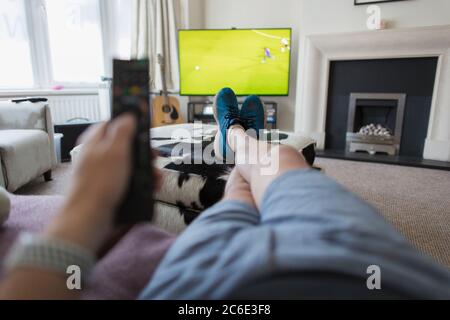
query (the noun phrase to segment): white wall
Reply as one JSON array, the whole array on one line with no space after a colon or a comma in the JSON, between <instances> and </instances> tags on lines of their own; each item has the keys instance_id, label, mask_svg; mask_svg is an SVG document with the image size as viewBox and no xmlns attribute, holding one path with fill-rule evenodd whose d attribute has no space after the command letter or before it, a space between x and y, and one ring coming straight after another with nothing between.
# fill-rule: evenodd
<instances>
[{"instance_id":1,"label":"white wall","mask_svg":"<svg viewBox=\"0 0 450 320\"><path fill-rule=\"evenodd\" d=\"M193 29L199 29L204 28L204 21L205 17L204 10L204 0L183 0L186 4L185 9L186 7L188 18L187 16L186 23L188 28Z\"/></svg>"},{"instance_id":2,"label":"white wall","mask_svg":"<svg viewBox=\"0 0 450 320\"><path fill-rule=\"evenodd\" d=\"M299 14L301 21L302 35L313 34L345 32L359 31L366 30L367 12L366 14L367 5L358 6L354 6L354 0L301 0L301 8ZM387 20L392 21L391 27L396 28L404 28L425 26L444 25L450 24L450 0L410 0L380 4L382 18Z\"/></svg>"},{"instance_id":3,"label":"white wall","mask_svg":"<svg viewBox=\"0 0 450 320\"><path fill-rule=\"evenodd\" d=\"M279 128L292 131L298 120L294 121L296 105L301 78L303 41L307 35L312 34L350 32L366 30L367 6L354 6L354 0L186 0L192 3L190 10L190 28L218 28L289 27L293 28L292 61L291 70L299 72L291 72L291 85L289 97L274 98L279 104ZM380 4L383 19L391 21L391 28L403 28L440 25L450 25L450 0L409 0L404 1Z\"/></svg>"},{"instance_id":4,"label":"white wall","mask_svg":"<svg viewBox=\"0 0 450 320\"><path fill-rule=\"evenodd\" d=\"M300 47L300 54L298 68L297 93L297 97L300 96L303 83L302 79L305 57L304 51L305 47L305 40L308 35L315 34L341 33L348 32L367 31L366 23L368 18L366 11L368 7L367 5L359 6L354 6L354 0L301 0L300 16L301 24ZM388 28L409 28L442 25L450 25L450 0L409 0L403 1L380 4L382 18L388 21ZM300 112L296 112L294 131L304 132L307 125L302 121ZM295 110L304 110L301 105L300 98L296 100ZM308 92L303 92L303 94L308 94Z\"/></svg>"}]
</instances>

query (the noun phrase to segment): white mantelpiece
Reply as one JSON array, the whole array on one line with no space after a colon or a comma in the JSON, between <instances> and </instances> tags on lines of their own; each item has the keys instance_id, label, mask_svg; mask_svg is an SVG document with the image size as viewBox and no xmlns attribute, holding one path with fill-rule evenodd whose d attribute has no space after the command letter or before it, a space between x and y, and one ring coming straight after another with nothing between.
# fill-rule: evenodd
<instances>
[{"instance_id":1,"label":"white mantelpiece","mask_svg":"<svg viewBox=\"0 0 450 320\"><path fill-rule=\"evenodd\" d=\"M435 27L371 31L354 33L319 35L311 35L306 38L299 66L300 71L298 88L299 96L296 106L296 116L295 127L296 131L314 138L318 141L318 148L323 150L325 142L325 127L327 104L330 62L341 60L350 60L425 57L439 57L427 138L425 142L424 158L433 160L450 161L450 26Z\"/></svg>"}]
</instances>

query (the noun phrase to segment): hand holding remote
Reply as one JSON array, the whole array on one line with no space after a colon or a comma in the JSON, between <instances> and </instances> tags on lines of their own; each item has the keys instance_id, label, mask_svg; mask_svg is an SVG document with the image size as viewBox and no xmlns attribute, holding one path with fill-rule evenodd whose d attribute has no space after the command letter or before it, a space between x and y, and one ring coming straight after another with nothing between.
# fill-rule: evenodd
<instances>
[{"instance_id":1,"label":"hand holding remote","mask_svg":"<svg viewBox=\"0 0 450 320\"><path fill-rule=\"evenodd\" d=\"M90 128L82 137L83 151L75 167L69 195L58 215L54 218L45 232L46 235L75 243L95 253L101 248L114 230L115 214L128 188L131 171L131 155L130 150L136 130L136 122L134 117L129 115L122 115L109 124L104 123Z\"/></svg>"},{"instance_id":2,"label":"hand holding remote","mask_svg":"<svg viewBox=\"0 0 450 320\"><path fill-rule=\"evenodd\" d=\"M135 115L137 122L137 128L131 150L131 175L127 192L123 201L118 210L116 217L116 224L121 225L130 225L141 222L147 222L151 221L153 213L153 200L154 178L152 168L152 152L150 148L150 97L149 60L134 60L128 61L114 60L113 101L113 119L125 113L130 113Z\"/></svg>"}]
</instances>

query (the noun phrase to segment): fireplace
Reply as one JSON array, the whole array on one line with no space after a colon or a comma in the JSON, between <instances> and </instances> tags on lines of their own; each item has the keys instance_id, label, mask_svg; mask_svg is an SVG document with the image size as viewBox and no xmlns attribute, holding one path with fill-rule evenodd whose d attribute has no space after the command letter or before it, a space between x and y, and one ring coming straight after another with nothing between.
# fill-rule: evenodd
<instances>
[{"instance_id":1,"label":"fireplace","mask_svg":"<svg viewBox=\"0 0 450 320\"><path fill-rule=\"evenodd\" d=\"M355 152L365 152L375 157L380 153L392 156L402 156L422 158L429 125L436 73L437 63L437 58L433 57L421 58L382 59L364 60L332 61L329 72L328 99L326 111L325 138L325 150ZM390 136L381 133L389 132Z\"/></svg>"},{"instance_id":2,"label":"fireplace","mask_svg":"<svg viewBox=\"0 0 450 320\"><path fill-rule=\"evenodd\" d=\"M320 151L336 150L340 153L345 152L349 102L350 94L355 92L384 93L407 93L403 129L398 157L377 155L372 156L361 153L353 154L366 158L385 157L450 162L450 82L450 26L443 26L340 33L305 36L299 63L300 77L298 84L298 97L296 103L295 130L304 135L314 138ZM386 67L381 70L379 66L391 63L402 65L402 60L405 65L416 63L415 59L424 65L432 66L425 74L433 80L424 82L424 77L417 74L423 70L415 65L395 70ZM334 71L349 64L354 64L349 73L345 72L342 81L331 81ZM408 90L403 87L401 81L389 87L397 75L403 75L406 83L417 82ZM364 71L357 65L361 63L373 65ZM367 79L377 80L369 88ZM330 116L341 121L331 124ZM349 80L353 81L352 87L345 87ZM362 74L369 77L360 82ZM330 98L333 89L335 96Z\"/></svg>"},{"instance_id":3,"label":"fireplace","mask_svg":"<svg viewBox=\"0 0 450 320\"><path fill-rule=\"evenodd\" d=\"M406 94L374 93L350 93L350 99L347 125L346 144L346 150L349 152L365 151L372 155L382 153L394 156L399 154L400 146L402 135L404 114L405 110Z\"/></svg>"}]
</instances>

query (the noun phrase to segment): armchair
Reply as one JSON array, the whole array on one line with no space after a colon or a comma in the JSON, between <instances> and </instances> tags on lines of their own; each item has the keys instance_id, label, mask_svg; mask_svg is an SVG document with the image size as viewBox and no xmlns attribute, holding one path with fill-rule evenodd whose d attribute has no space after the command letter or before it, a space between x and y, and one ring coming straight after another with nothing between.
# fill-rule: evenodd
<instances>
[{"instance_id":1,"label":"armchair","mask_svg":"<svg viewBox=\"0 0 450 320\"><path fill-rule=\"evenodd\" d=\"M22 186L43 174L46 181L51 180L51 170L57 163L54 145L54 138L53 125L50 110L48 103L37 103L25 102L17 104L9 101L0 102L0 186L4 186L8 191L13 192Z\"/></svg>"}]
</instances>

